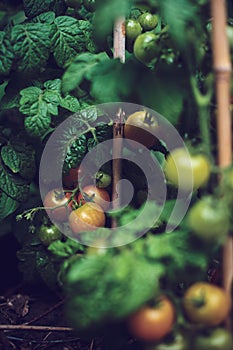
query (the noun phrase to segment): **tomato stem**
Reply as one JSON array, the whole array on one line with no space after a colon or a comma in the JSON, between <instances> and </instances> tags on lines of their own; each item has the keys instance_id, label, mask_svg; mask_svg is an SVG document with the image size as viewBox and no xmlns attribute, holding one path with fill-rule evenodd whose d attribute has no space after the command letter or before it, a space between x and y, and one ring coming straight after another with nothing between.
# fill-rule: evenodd
<instances>
[{"instance_id":1,"label":"tomato stem","mask_svg":"<svg viewBox=\"0 0 233 350\"><path fill-rule=\"evenodd\" d=\"M212 90L210 86L209 86L206 94L203 94L200 90L197 85L197 80L195 76L191 75L190 81L192 90L194 97L196 103L198 108L198 119L199 127L201 135L203 149L207 155L211 160L212 156L211 147L210 126L210 114L209 107L212 95Z\"/></svg>"}]
</instances>

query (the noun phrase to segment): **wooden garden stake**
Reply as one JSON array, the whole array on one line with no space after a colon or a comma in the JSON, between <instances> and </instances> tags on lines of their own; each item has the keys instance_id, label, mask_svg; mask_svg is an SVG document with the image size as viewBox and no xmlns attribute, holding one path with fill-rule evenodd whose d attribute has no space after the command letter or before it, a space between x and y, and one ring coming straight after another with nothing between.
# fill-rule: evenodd
<instances>
[{"instance_id":1,"label":"wooden garden stake","mask_svg":"<svg viewBox=\"0 0 233 350\"><path fill-rule=\"evenodd\" d=\"M124 117L124 112L120 109L117 114L116 119L113 126L113 159L112 166L113 172L112 170L113 175L112 186L113 190L112 191L112 195L113 209L117 209L120 205L120 201L121 191L119 181L121 180L122 160L121 161L122 155L123 129ZM119 58L122 63L126 62L125 61L125 19L122 17L117 19L114 30L114 58ZM112 220L112 228L117 227L117 222L114 217Z\"/></svg>"},{"instance_id":2,"label":"wooden garden stake","mask_svg":"<svg viewBox=\"0 0 233 350\"><path fill-rule=\"evenodd\" d=\"M231 64L229 46L226 31L227 20L226 9L226 0L211 0L212 29L213 62L216 79L216 89L217 111L217 124L218 146L218 165L223 168L229 166L232 162L232 128L231 124L230 101ZM231 298L231 293L233 277L233 240L229 237L223 249L223 286ZM229 318L227 321L227 327L231 329L231 322Z\"/></svg>"}]
</instances>

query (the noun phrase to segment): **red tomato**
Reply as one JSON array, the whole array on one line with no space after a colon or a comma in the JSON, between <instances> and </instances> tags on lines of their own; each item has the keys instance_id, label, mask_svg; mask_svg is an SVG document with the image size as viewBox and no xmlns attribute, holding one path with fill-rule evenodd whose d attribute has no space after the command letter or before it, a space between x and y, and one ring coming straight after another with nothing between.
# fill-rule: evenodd
<instances>
[{"instance_id":1,"label":"red tomato","mask_svg":"<svg viewBox=\"0 0 233 350\"><path fill-rule=\"evenodd\" d=\"M78 168L74 168L70 169L69 173L65 175L63 175L63 184L66 188L73 189L80 185L80 187L86 186L92 182L91 176L85 172L85 171L83 168L77 167Z\"/></svg>"},{"instance_id":2,"label":"red tomato","mask_svg":"<svg viewBox=\"0 0 233 350\"><path fill-rule=\"evenodd\" d=\"M89 202L87 203L86 203L82 206L71 212L69 216L69 224L72 231L75 234L86 231L92 231L98 228L99 227L103 227L105 224L105 219L106 221L105 215L103 210L98 204Z\"/></svg>"},{"instance_id":3,"label":"red tomato","mask_svg":"<svg viewBox=\"0 0 233 350\"><path fill-rule=\"evenodd\" d=\"M63 222L67 220L70 212L70 205L68 205L68 201L71 195L71 193L65 194L63 189L61 189L57 188L57 189L50 190L45 197L44 202L43 200L44 207L49 208L55 208L50 210L46 209L47 212L50 217L54 220L59 222Z\"/></svg>"},{"instance_id":4,"label":"red tomato","mask_svg":"<svg viewBox=\"0 0 233 350\"><path fill-rule=\"evenodd\" d=\"M144 341L156 341L161 339L168 334L171 330L175 321L175 309L172 303L166 296L162 296L157 305L153 306L145 306L140 309L131 315L128 320L128 326L129 330L133 336Z\"/></svg>"},{"instance_id":5,"label":"red tomato","mask_svg":"<svg viewBox=\"0 0 233 350\"><path fill-rule=\"evenodd\" d=\"M90 185L83 188L82 193L79 193L78 198L78 203L84 204L89 201L89 202L93 202L101 206L104 211L108 210L110 205L110 197L108 193L105 189L96 187L94 185Z\"/></svg>"}]
</instances>

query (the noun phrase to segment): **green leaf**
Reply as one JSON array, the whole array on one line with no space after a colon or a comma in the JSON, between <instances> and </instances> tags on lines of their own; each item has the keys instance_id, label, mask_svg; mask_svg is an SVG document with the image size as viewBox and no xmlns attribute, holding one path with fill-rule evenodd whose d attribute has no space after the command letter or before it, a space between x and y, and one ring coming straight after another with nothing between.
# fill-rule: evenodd
<instances>
[{"instance_id":1,"label":"green leaf","mask_svg":"<svg viewBox=\"0 0 233 350\"><path fill-rule=\"evenodd\" d=\"M0 31L0 74L4 74L5 75L9 74L9 73L11 69L14 56L13 51L9 38L8 38L6 33L2 31Z\"/></svg>"},{"instance_id":2,"label":"green leaf","mask_svg":"<svg viewBox=\"0 0 233 350\"><path fill-rule=\"evenodd\" d=\"M0 166L1 164L0 171L0 190L1 190L8 196L13 199L19 201L17 202L22 202L26 199L29 192L29 186L28 182L22 179L19 175L13 174L3 165L2 161L0 161Z\"/></svg>"},{"instance_id":3,"label":"green leaf","mask_svg":"<svg viewBox=\"0 0 233 350\"><path fill-rule=\"evenodd\" d=\"M153 74L150 74L150 80L148 88L144 88L148 85L148 77L147 75L138 87L140 98L140 103L156 111L171 122L172 124L176 124L178 121L182 112L184 99L187 93L187 89L185 89L185 84L183 72L179 68L175 68L161 65L158 69L157 73Z\"/></svg>"},{"instance_id":4,"label":"green leaf","mask_svg":"<svg viewBox=\"0 0 233 350\"><path fill-rule=\"evenodd\" d=\"M82 53L78 55L77 55L68 67L64 74L62 78L62 91L65 93L70 92L78 87L85 78L89 78L92 76L92 72L94 68L98 63L102 63L109 59L106 53L93 54L91 53Z\"/></svg>"},{"instance_id":5,"label":"green leaf","mask_svg":"<svg viewBox=\"0 0 233 350\"><path fill-rule=\"evenodd\" d=\"M13 143L8 143L8 145L2 147L1 152L1 156L4 163L13 173L19 173L23 178L28 179L32 179L35 174L35 153L34 149L30 146L22 142L11 142Z\"/></svg>"},{"instance_id":6,"label":"green leaf","mask_svg":"<svg viewBox=\"0 0 233 350\"><path fill-rule=\"evenodd\" d=\"M158 0L162 15L165 21L169 26L169 31L172 36L180 48L185 48L187 41L187 29L190 25L190 21L194 23L198 20L197 11L197 7L192 0L177 0L175 4L173 0Z\"/></svg>"},{"instance_id":7,"label":"green leaf","mask_svg":"<svg viewBox=\"0 0 233 350\"><path fill-rule=\"evenodd\" d=\"M44 83L45 91L37 87L29 87L22 90L20 92L21 97L20 102L20 112L26 115L25 122L25 127L27 131L30 135L38 137L42 137L46 132L50 126L51 120L51 115L58 115L58 107L61 101L60 90L61 81L58 79L50 80Z\"/></svg>"},{"instance_id":8,"label":"green leaf","mask_svg":"<svg viewBox=\"0 0 233 350\"><path fill-rule=\"evenodd\" d=\"M30 18L37 16L37 15L42 14L43 16L43 12L51 11L55 11L57 13L55 14L60 14L64 11L66 7L64 1L62 0L23 0L24 6L25 15Z\"/></svg>"},{"instance_id":9,"label":"green leaf","mask_svg":"<svg viewBox=\"0 0 233 350\"><path fill-rule=\"evenodd\" d=\"M10 197L5 193L1 191L0 192L0 221L1 221L11 214L18 208L19 204L19 202L14 199Z\"/></svg>"},{"instance_id":10,"label":"green leaf","mask_svg":"<svg viewBox=\"0 0 233 350\"><path fill-rule=\"evenodd\" d=\"M32 21L35 22L51 24L54 22L55 18L55 13L51 11L47 12L42 13L34 18L33 19Z\"/></svg>"},{"instance_id":11,"label":"green leaf","mask_svg":"<svg viewBox=\"0 0 233 350\"><path fill-rule=\"evenodd\" d=\"M83 245L82 245L76 241L75 241L71 239L68 239L64 242L63 242L59 240L53 242L49 245L48 250L55 256L59 258L67 258L73 255L79 251L83 251Z\"/></svg>"},{"instance_id":12,"label":"green leaf","mask_svg":"<svg viewBox=\"0 0 233 350\"><path fill-rule=\"evenodd\" d=\"M45 64L49 56L50 52L50 34L51 26L45 23L27 23L25 24L18 24L12 28L12 39L14 52L17 63L17 67L19 71L30 71L34 69L38 69Z\"/></svg>"},{"instance_id":13,"label":"green leaf","mask_svg":"<svg viewBox=\"0 0 233 350\"><path fill-rule=\"evenodd\" d=\"M71 143L69 141L68 145L67 152L64 163L63 168L64 173L66 173L72 168L76 168L81 162L86 153L87 149L86 142L86 137L85 135L81 135L81 136Z\"/></svg>"},{"instance_id":14,"label":"green leaf","mask_svg":"<svg viewBox=\"0 0 233 350\"><path fill-rule=\"evenodd\" d=\"M69 95L65 96L67 97L61 99L60 104L60 106L72 112L77 112L80 108L80 104L77 98L73 96Z\"/></svg>"},{"instance_id":15,"label":"green leaf","mask_svg":"<svg viewBox=\"0 0 233 350\"><path fill-rule=\"evenodd\" d=\"M55 19L53 26L52 35L52 39L53 51L54 57L59 67L63 67L67 61L71 60L79 52L85 51L86 46L87 36L86 32L91 31L91 26L88 21L78 20L74 18L67 16L60 16Z\"/></svg>"}]
</instances>

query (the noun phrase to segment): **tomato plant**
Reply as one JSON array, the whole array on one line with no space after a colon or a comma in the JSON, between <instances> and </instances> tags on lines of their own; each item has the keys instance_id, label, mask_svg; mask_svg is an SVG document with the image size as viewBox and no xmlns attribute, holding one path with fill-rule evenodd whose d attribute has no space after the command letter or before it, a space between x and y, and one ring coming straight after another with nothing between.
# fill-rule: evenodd
<instances>
[{"instance_id":1,"label":"tomato plant","mask_svg":"<svg viewBox=\"0 0 233 350\"><path fill-rule=\"evenodd\" d=\"M231 307L231 303L228 294L222 288L210 284L205 282L197 282L190 286L185 293L183 303L185 311L187 317L191 322L203 324L209 326L216 326L223 322L226 318L230 311Z\"/></svg>"},{"instance_id":2,"label":"tomato plant","mask_svg":"<svg viewBox=\"0 0 233 350\"><path fill-rule=\"evenodd\" d=\"M231 240L232 233L233 185L232 169L220 169L218 165L220 146L216 111L220 112L213 76L219 67L213 67L212 31L214 19L210 11L210 2L203 0L166 1L162 0L58 0L12 0L0 5L0 175L1 267L12 265L11 255L16 254L23 294L28 295L35 286L37 296L42 285L48 286L50 295L54 292L65 300L63 320L71 325L81 337L78 346L82 348L121 350L148 347L152 349L218 348L218 343L225 350L232 347L228 332L214 328L225 321L231 304L221 288L216 290L212 284L198 292L196 282L208 280L219 285L225 280L225 261L222 254L223 246ZM152 186L148 186L146 172L149 167L136 165L138 157L144 161L144 154L150 154L164 172L167 181L163 181L165 196L163 205L160 200L160 187L156 174ZM104 213L110 204L117 178L131 181L134 192L127 205ZM12 285L7 285L12 275L11 270L1 269L0 284L7 292L0 315L4 318ZM117 149L123 158L119 168L114 166L112 140L116 136L125 138L124 149ZM232 60L232 1L226 0L228 7L227 32ZM118 42L119 34L124 36L125 29L127 51L120 60L117 49L124 48L124 39ZM208 272L213 261L219 261L219 278ZM9 321L14 322L16 315L20 324L25 320L10 307ZM97 247L86 247L80 243L81 233L90 241ZM147 302L161 294L170 296L153 305ZM179 224L176 215L182 209L187 209L187 216ZM124 122L123 133L118 133L115 116ZM29 312L29 320L33 318L30 297L23 311ZM162 213L150 228L148 223L160 208ZM82 342L82 332L94 339L92 343ZM47 225L44 213L45 207L54 224ZM112 146L106 147L107 163L100 146L106 142ZM187 146L193 145L189 156L182 147L182 139ZM190 302L189 287L196 286L196 291ZM21 347L20 340L12 340L12 347ZM156 189L155 200L149 200L152 189ZM92 151L97 151L93 159L85 163ZM43 157L56 149L58 156ZM189 192L190 206L182 196ZM71 231L72 239L61 235ZM42 207L40 193L46 194ZM169 125L178 132L170 134ZM59 135L55 142L50 143L54 135ZM129 342L129 336L140 339ZM50 326L57 326L52 317ZM11 244L16 237L17 247ZM131 328L125 320L132 320ZM186 336L192 340L186 345ZM156 134L165 136L158 140ZM229 78L221 80L224 85ZM62 174L57 171L59 163ZM124 244L127 239L132 243ZM44 162L48 171L44 171Z\"/></svg>"},{"instance_id":3,"label":"tomato plant","mask_svg":"<svg viewBox=\"0 0 233 350\"><path fill-rule=\"evenodd\" d=\"M145 306L140 309L131 315L127 321L129 330L132 335L139 339L146 341L154 341L162 339L166 335L170 332L174 324L175 320L175 310L173 305L171 301L166 297L161 297L157 305L153 306Z\"/></svg>"},{"instance_id":4,"label":"tomato plant","mask_svg":"<svg viewBox=\"0 0 233 350\"><path fill-rule=\"evenodd\" d=\"M98 205L96 203L88 202L83 205L70 213L69 218L69 224L72 231L75 234L86 231L90 231L94 230L99 227L103 227L105 224L105 215L103 209Z\"/></svg>"}]
</instances>

